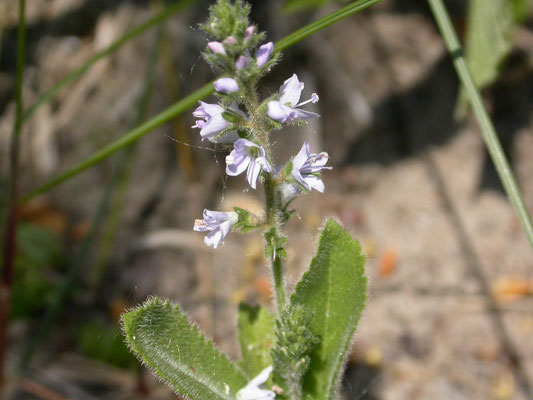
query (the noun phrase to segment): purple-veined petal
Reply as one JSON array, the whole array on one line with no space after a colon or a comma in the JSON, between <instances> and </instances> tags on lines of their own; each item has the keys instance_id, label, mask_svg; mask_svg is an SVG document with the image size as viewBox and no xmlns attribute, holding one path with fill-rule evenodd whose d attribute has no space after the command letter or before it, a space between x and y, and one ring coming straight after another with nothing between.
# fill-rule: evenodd
<instances>
[{"instance_id":1,"label":"purple-veined petal","mask_svg":"<svg viewBox=\"0 0 533 400\"><path fill-rule=\"evenodd\" d=\"M294 108L293 110L295 115L293 119L298 119L302 120L320 118L320 115L316 113L304 110L298 108Z\"/></svg>"},{"instance_id":2,"label":"purple-veined petal","mask_svg":"<svg viewBox=\"0 0 533 400\"><path fill-rule=\"evenodd\" d=\"M230 127L231 123L223 118L222 114L218 114L210 118L202 129L201 128L200 135L204 138L212 138L214 137L224 130Z\"/></svg>"},{"instance_id":3,"label":"purple-veined petal","mask_svg":"<svg viewBox=\"0 0 533 400\"><path fill-rule=\"evenodd\" d=\"M299 102L304 85L298 79L297 75L293 74L290 78L286 80L280 89L280 102L284 105L288 105L292 107L296 106Z\"/></svg>"},{"instance_id":4,"label":"purple-veined petal","mask_svg":"<svg viewBox=\"0 0 533 400\"><path fill-rule=\"evenodd\" d=\"M262 155L261 156L256 158L256 161L261 167L265 172L271 173L273 170L271 166L266 157L266 155L264 150L261 146L261 151Z\"/></svg>"},{"instance_id":5,"label":"purple-veined petal","mask_svg":"<svg viewBox=\"0 0 533 400\"><path fill-rule=\"evenodd\" d=\"M202 101L199 101L200 105L193 113L193 116L197 118L205 118L209 116L210 117L215 115L220 114L224 111L224 108L217 104L212 104L206 103Z\"/></svg>"},{"instance_id":6,"label":"purple-veined petal","mask_svg":"<svg viewBox=\"0 0 533 400\"><path fill-rule=\"evenodd\" d=\"M262 67L269 59L273 51L274 47L274 46L273 42L269 42L259 47L255 55L256 55L256 59L257 65L258 67Z\"/></svg>"},{"instance_id":7,"label":"purple-veined petal","mask_svg":"<svg viewBox=\"0 0 533 400\"><path fill-rule=\"evenodd\" d=\"M215 90L221 93L227 94L239 91L239 87L237 82L232 78L220 78L214 82L214 86Z\"/></svg>"},{"instance_id":8,"label":"purple-veined petal","mask_svg":"<svg viewBox=\"0 0 533 400\"><path fill-rule=\"evenodd\" d=\"M293 166L293 170L300 170L304 165L308 159L308 158L310 151L310 147L308 143L304 142L299 152L294 158L292 162Z\"/></svg>"},{"instance_id":9,"label":"purple-veined petal","mask_svg":"<svg viewBox=\"0 0 533 400\"><path fill-rule=\"evenodd\" d=\"M223 239L223 235L220 229L216 229L209 232L208 232L204 238L204 243L208 246L212 246L216 249L220 243Z\"/></svg>"},{"instance_id":10,"label":"purple-veined petal","mask_svg":"<svg viewBox=\"0 0 533 400\"><path fill-rule=\"evenodd\" d=\"M252 188L256 190L256 185L257 179L261 170L261 165L253 160L251 160L247 170L247 180Z\"/></svg>"},{"instance_id":11,"label":"purple-veined petal","mask_svg":"<svg viewBox=\"0 0 533 400\"><path fill-rule=\"evenodd\" d=\"M309 188L312 188L322 193L324 192L325 188L325 186L321 178L317 176L313 175L304 175L303 179Z\"/></svg>"},{"instance_id":12,"label":"purple-veined petal","mask_svg":"<svg viewBox=\"0 0 533 400\"><path fill-rule=\"evenodd\" d=\"M246 152L247 155L248 153L248 148L254 147L257 148L261 148L260 146L249 140L242 138L236 142L234 147L236 152L241 153Z\"/></svg>"},{"instance_id":13,"label":"purple-veined petal","mask_svg":"<svg viewBox=\"0 0 533 400\"><path fill-rule=\"evenodd\" d=\"M310 153L306 162L301 169L301 173L313 173L318 172L324 169L332 169L332 167L327 167L326 165L329 159L329 155L325 152L321 152L320 154Z\"/></svg>"},{"instance_id":14,"label":"purple-veined petal","mask_svg":"<svg viewBox=\"0 0 533 400\"><path fill-rule=\"evenodd\" d=\"M287 106L278 101L269 101L268 106L267 115L271 118L277 121L282 123L293 120L294 115L295 117L294 109Z\"/></svg>"},{"instance_id":15,"label":"purple-veined petal","mask_svg":"<svg viewBox=\"0 0 533 400\"><path fill-rule=\"evenodd\" d=\"M230 153L230 155L226 157L226 174L230 176L235 176L239 175L245 171L248 167L251 161L251 159L249 156L236 153L235 154L235 150Z\"/></svg>"}]
</instances>

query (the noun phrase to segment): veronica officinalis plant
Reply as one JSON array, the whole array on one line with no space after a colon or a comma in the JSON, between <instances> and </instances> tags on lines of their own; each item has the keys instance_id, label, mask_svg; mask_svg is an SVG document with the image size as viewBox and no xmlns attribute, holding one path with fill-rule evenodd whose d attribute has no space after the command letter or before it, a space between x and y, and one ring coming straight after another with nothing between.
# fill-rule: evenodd
<instances>
[{"instance_id":1,"label":"veronica officinalis plant","mask_svg":"<svg viewBox=\"0 0 533 400\"><path fill-rule=\"evenodd\" d=\"M205 233L204 243L217 249L232 230L244 233L252 229L262 229L265 240L265 257L270 261L275 295L274 311L261 307L241 305L238 318L239 340L242 359L236 364L214 346L189 319L180 307L153 297L137 308L123 315L122 320L127 343L136 355L180 395L190 399L209 400L313 399L323 400L336 398L345 357L365 303L366 294L365 261L360 245L332 218L325 223L320 236L317 253L292 294L287 293L284 279L287 239L283 228L292 215L289 204L294 198L314 189L324 193L325 187L321 174L330 169L328 153L323 152L313 153L308 143L303 143L298 153L283 165L277 164L270 134L288 124L301 124L320 115L302 107L318 102L318 95L313 93L307 101L299 102L305 86L295 74L284 81L278 93L262 101L257 90L260 79L276 65L280 58L272 42L265 42L265 35L247 19L251 7L242 1L219 0L210 10L209 19L200 27L211 38L203 54L206 61L214 70L226 74L214 82L217 98L216 104L201 102L193 114L201 138L227 147L226 174L236 179L245 172L249 187L257 190L261 185L265 203L263 215L255 215L242 208L222 211L204 210L203 218L195 221L193 230Z\"/></svg>"}]
</instances>

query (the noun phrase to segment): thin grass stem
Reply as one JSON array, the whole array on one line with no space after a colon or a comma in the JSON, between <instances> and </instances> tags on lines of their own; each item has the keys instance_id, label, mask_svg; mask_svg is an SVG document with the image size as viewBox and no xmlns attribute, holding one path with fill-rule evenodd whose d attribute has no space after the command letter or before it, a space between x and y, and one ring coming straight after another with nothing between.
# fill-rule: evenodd
<instances>
[{"instance_id":1,"label":"thin grass stem","mask_svg":"<svg viewBox=\"0 0 533 400\"><path fill-rule=\"evenodd\" d=\"M183 10L189 6L200 0L181 0L166 8L138 26L132 29L105 48L95 54L84 63L66 76L60 81L40 95L36 101L24 112L24 120L30 118L39 107L56 97L59 92L82 76L98 61L116 51L129 41L143 33L151 27L158 25L167 19Z\"/></svg>"},{"instance_id":2,"label":"thin grass stem","mask_svg":"<svg viewBox=\"0 0 533 400\"><path fill-rule=\"evenodd\" d=\"M475 84L463 54L463 52L449 16L442 0L428 0L430 6L445 42L448 50L452 57L455 68L473 109L475 116L480 128L482 136L506 193L518 217L532 249L533 249L533 226L529 212L526 206L517 183L501 145L492 122L485 107L481 96Z\"/></svg>"}]
</instances>

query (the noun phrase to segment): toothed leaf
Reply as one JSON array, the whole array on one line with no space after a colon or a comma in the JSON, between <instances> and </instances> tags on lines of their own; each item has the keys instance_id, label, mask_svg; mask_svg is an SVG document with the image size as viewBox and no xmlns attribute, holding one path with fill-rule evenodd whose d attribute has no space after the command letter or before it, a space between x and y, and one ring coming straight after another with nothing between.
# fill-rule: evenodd
<instances>
[{"instance_id":1,"label":"toothed leaf","mask_svg":"<svg viewBox=\"0 0 533 400\"><path fill-rule=\"evenodd\" d=\"M357 241L335 221L330 219L326 223L320 238L317 254L313 259L309 270L304 274L291 299L292 306L302 305L311 312L310 326L311 331L319 340L319 344L314 347L311 354L311 364L304 378L304 398L321 399L336 399L335 393L341 376L343 363L353 335L365 305L367 280L364 276L365 259L361 252L361 247Z\"/></svg>"}]
</instances>

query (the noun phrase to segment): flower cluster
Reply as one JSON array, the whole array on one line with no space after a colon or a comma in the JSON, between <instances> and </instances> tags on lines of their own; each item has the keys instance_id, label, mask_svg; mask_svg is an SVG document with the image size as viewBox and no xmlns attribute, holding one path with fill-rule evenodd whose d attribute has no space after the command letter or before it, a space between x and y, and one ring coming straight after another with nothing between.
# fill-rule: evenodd
<instances>
[{"instance_id":1,"label":"flower cluster","mask_svg":"<svg viewBox=\"0 0 533 400\"><path fill-rule=\"evenodd\" d=\"M200 101L199 107L193 112L196 122L192 128L199 128L201 139L233 146L226 160L226 175L237 176L246 172L246 178L251 188L257 189L257 182L271 182L270 189L283 204L278 205L280 210L299 193L314 189L322 193L325 188L320 176L322 170L332 168L327 166L328 153L311 153L309 143L304 143L299 153L282 167L275 167L270 152L269 132L282 126L320 117L317 113L302 109L305 104L318 102L319 98L315 92L307 101L300 102L304 85L295 73L281 85L279 92L261 103L257 99L257 81L274 65L278 58L272 42L260 44L265 34L258 33L255 26L249 25L240 31L233 25L224 26L224 22L215 18L201 27L217 40L209 41L204 56L213 68L222 70L227 74L213 82L219 101L216 105ZM207 233L205 243L216 248L224 239L232 227L250 228L255 227L268 227L266 222L258 218L255 226L250 226L246 212L219 212L204 210L204 219L195 221L194 230Z\"/></svg>"}]
</instances>

